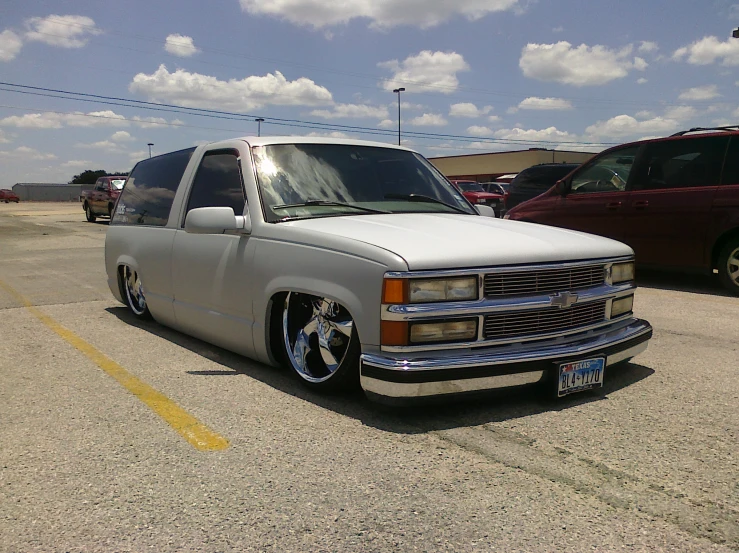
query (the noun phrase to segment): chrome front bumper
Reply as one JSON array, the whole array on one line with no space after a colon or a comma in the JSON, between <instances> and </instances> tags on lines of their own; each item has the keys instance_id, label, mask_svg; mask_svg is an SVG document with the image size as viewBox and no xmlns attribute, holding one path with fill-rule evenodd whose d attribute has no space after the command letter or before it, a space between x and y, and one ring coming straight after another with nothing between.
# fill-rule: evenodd
<instances>
[{"instance_id":1,"label":"chrome front bumper","mask_svg":"<svg viewBox=\"0 0 739 553\"><path fill-rule=\"evenodd\" d=\"M432 358L427 351L424 357L393 355L362 354L360 361L361 386L371 396L392 399L411 399L481 391L536 383L544 379L559 363L597 356L605 357L607 366L629 359L644 351L652 334L652 327L646 320L632 319L616 326L541 342L532 342L501 347L485 347L473 352L456 350L435 352Z\"/></svg>"}]
</instances>

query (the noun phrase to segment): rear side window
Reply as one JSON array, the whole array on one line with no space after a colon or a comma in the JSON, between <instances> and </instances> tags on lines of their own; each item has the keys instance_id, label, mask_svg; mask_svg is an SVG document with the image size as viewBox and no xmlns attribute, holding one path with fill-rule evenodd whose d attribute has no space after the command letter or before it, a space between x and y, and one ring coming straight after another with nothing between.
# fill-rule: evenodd
<instances>
[{"instance_id":1,"label":"rear side window","mask_svg":"<svg viewBox=\"0 0 739 553\"><path fill-rule=\"evenodd\" d=\"M127 179L110 224L156 226L166 226L175 194L191 156L195 148L190 148L142 161L137 164Z\"/></svg>"},{"instance_id":2,"label":"rear side window","mask_svg":"<svg viewBox=\"0 0 739 553\"><path fill-rule=\"evenodd\" d=\"M244 212L245 200L245 195L238 160L238 152L231 150L223 150L206 153L197 171L188 202L187 207L187 212L195 208L208 207L231 207L236 215L240 215Z\"/></svg>"},{"instance_id":3,"label":"rear side window","mask_svg":"<svg viewBox=\"0 0 739 553\"><path fill-rule=\"evenodd\" d=\"M739 136L734 135L731 139L727 154L723 172L722 184L729 185L735 185L739 184Z\"/></svg>"},{"instance_id":4,"label":"rear side window","mask_svg":"<svg viewBox=\"0 0 739 553\"><path fill-rule=\"evenodd\" d=\"M547 189L554 185L559 180L566 176L575 169L578 165L566 164L560 166L550 165L551 166L533 167L525 170L518 174L516 178L512 181L511 186L518 186L522 185L542 187Z\"/></svg>"},{"instance_id":5,"label":"rear side window","mask_svg":"<svg viewBox=\"0 0 739 553\"><path fill-rule=\"evenodd\" d=\"M633 186L635 190L677 189L682 188L710 186L718 185L728 141L728 137L721 136L717 137L698 137L687 139L662 141L647 144L640 160Z\"/></svg>"}]
</instances>

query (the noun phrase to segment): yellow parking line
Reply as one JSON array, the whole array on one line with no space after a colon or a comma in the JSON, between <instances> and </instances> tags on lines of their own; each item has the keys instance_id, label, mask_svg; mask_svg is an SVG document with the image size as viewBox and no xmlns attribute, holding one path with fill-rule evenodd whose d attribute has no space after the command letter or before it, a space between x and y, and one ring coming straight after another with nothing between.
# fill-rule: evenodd
<instances>
[{"instance_id":1,"label":"yellow parking line","mask_svg":"<svg viewBox=\"0 0 739 553\"><path fill-rule=\"evenodd\" d=\"M167 397L136 377L121 366L81 338L38 309L27 298L5 283L0 280L0 287L18 300L38 319L62 338L85 355L106 373L139 399L173 428L189 443L198 450L205 451L223 450L229 446L229 441L206 426Z\"/></svg>"}]
</instances>

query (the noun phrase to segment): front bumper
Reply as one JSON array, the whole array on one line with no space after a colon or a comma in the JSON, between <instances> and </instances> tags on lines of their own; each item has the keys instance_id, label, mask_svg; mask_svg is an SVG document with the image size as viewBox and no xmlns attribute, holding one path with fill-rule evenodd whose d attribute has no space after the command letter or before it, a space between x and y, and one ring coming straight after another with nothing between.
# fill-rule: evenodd
<instances>
[{"instance_id":1,"label":"front bumper","mask_svg":"<svg viewBox=\"0 0 739 553\"><path fill-rule=\"evenodd\" d=\"M644 351L652 334L652 327L646 320L632 319L617 326L546 341L498 347L489 347L472 352L450 351L431 357L409 357L363 354L360 359L361 386L368 394L383 399L402 399L421 398L490 390L537 383L545 379L558 363L598 356L606 357L606 367L629 359Z\"/></svg>"}]
</instances>

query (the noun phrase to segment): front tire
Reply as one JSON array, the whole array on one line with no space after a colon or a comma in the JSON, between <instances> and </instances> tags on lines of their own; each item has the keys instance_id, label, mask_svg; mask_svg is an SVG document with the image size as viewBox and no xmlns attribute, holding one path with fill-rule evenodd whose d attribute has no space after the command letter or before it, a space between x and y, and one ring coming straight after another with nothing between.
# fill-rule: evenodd
<instances>
[{"instance_id":1,"label":"front tire","mask_svg":"<svg viewBox=\"0 0 739 553\"><path fill-rule=\"evenodd\" d=\"M726 244L719 255L718 268L720 279L725 288L735 295L739 296L739 238L735 238Z\"/></svg>"},{"instance_id":2,"label":"front tire","mask_svg":"<svg viewBox=\"0 0 739 553\"><path fill-rule=\"evenodd\" d=\"M96 217L92 211L89 204L87 203L86 202L84 207L85 209L86 220L91 223L93 223L96 221Z\"/></svg>"},{"instance_id":3,"label":"front tire","mask_svg":"<svg viewBox=\"0 0 739 553\"><path fill-rule=\"evenodd\" d=\"M288 293L285 299L282 315L282 341L284 356L289 366L305 386L318 391L335 393L356 390L359 386L359 365L360 347L357 331L351 316L345 307L331 299L298 293Z\"/></svg>"},{"instance_id":4,"label":"front tire","mask_svg":"<svg viewBox=\"0 0 739 553\"><path fill-rule=\"evenodd\" d=\"M122 287L124 291L124 299L127 306L133 315L141 320L150 320L152 317L147 305L144 293L142 281L139 274L128 266L122 267Z\"/></svg>"}]
</instances>

